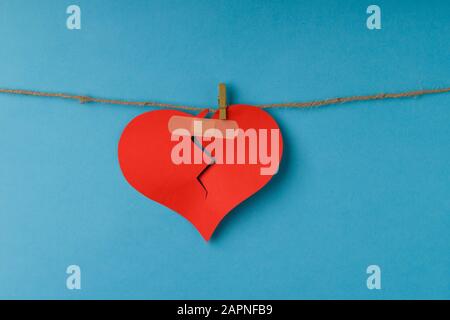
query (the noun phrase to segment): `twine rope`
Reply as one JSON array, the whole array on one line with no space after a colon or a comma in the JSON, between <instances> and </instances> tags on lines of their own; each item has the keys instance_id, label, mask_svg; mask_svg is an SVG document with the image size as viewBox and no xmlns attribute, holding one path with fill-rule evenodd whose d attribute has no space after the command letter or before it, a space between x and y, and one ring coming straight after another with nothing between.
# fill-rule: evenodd
<instances>
[{"instance_id":1,"label":"twine rope","mask_svg":"<svg viewBox=\"0 0 450 320\"><path fill-rule=\"evenodd\" d=\"M41 97L55 98L72 100L76 100L83 104L88 103L94 103L116 105L152 107L183 110L200 111L207 109L201 107L178 105L148 101L132 101L117 99L110 99L94 97L83 95L76 95L64 93L59 93L40 91L36 91L20 89L10 89L0 88L0 93L14 95ZM367 101L391 99L397 99L415 97L450 92L450 87L437 89L426 89L411 91L396 93L384 93L369 95L352 96L305 102L279 103L255 105L261 109L277 108L308 108L362 101ZM211 113L217 109L210 108Z\"/></svg>"}]
</instances>

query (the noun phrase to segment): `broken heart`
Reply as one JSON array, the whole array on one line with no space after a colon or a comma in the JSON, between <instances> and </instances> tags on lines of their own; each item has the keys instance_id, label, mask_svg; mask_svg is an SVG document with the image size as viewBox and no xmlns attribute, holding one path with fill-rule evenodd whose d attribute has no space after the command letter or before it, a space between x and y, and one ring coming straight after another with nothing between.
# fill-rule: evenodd
<instances>
[{"instance_id":1,"label":"broken heart","mask_svg":"<svg viewBox=\"0 0 450 320\"><path fill-rule=\"evenodd\" d=\"M282 138L277 123L267 112L255 107L244 105L234 105L227 108L228 118L236 122L239 127L239 133L232 137L221 136L204 134L194 139L183 134L173 135L168 128L171 117L189 117L190 115L180 111L170 110L160 110L148 112L138 116L127 125L119 141L118 153L119 163L125 178L134 188L147 197L175 211L191 222L206 240L210 239L214 231L222 219L235 207L262 188L276 173L283 149ZM204 117L206 112L196 116L200 119ZM265 136L260 132L271 133L270 137ZM219 114L215 113L212 118L217 119Z\"/></svg>"}]
</instances>

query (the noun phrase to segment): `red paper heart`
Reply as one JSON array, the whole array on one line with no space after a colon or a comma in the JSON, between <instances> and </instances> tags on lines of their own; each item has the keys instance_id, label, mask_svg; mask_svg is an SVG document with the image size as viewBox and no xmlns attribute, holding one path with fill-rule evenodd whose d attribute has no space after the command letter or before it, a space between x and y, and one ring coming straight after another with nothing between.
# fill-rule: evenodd
<instances>
[{"instance_id":1,"label":"red paper heart","mask_svg":"<svg viewBox=\"0 0 450 320\"><path fill-rule=\"evenodd\" d=\"M209 240L221 220L235 207L262 188L271 179L273 175L261 175L261 169L268 166L259 161L255 164L214 164L208 167L207 163L195 164L174 164L171 157L172 150L178 142L171 140L171 133L168 128L168 122L172 116L191 116L183 112L172 110L159 110L145 113L134 118L127 126L121 136L118 149L118 156L121 169L126 179L134 188L147 197L175 211L191 222L206 240ZM267 112L255 107L244 105L234 105L227 108L227 119L236 121L240 129L268 129L278 129L279 149L279 159L281 160L283 146L281 133L276 122ZM272 146L270 136L267 140L269 151ZM211 117L218 119L218 112ZM192 141L192 148L197 148Z\"/></svg>"}]
</instances>

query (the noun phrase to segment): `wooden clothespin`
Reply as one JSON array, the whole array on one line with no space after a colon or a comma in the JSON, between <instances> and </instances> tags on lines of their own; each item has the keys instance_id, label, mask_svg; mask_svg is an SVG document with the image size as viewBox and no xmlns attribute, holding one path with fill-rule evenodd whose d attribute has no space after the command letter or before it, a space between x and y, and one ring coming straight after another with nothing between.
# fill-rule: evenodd
<instances>
[{"instance_id":1,"label":"wooden clothespin","mask_svg":"<svg viewBox=\"0 0 450 320\"><path fill-rule=\"evenodd\" d=\"M219 87L218 103L219 105L219 119L222 120L226 120L227 118L227 110L226 112L227 105L227 101L226 88L225 84L221 83L220 82Z\"/></svg>"}]
</instances>

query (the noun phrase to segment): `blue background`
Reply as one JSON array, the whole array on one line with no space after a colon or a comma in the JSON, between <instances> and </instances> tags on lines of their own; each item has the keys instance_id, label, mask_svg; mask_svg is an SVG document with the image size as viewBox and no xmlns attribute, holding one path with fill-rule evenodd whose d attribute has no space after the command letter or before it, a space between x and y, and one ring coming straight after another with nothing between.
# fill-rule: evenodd
<instances>
[{"instance_id":1,"label":"blue background","mask_svg":"<svg viewBox=\"0 0 450 320\"><path fill-rule=\"evenodd\" d=\"M0 95L0 298L178 298L182 299L323 298L450 298L450 94L413 99L359 103L308 110L270 110L284 132L285 154L279 174L262 191L238 207L224 220L210 243L206 243L185 219L140 195L124 180L117 162L117 143L123 129L132 118L152 108L93 105L61 100ZM221 80L228 84L231 102L253 104L312 100L343 96L450 86L450 1L376 1L382 10L382 30L372 32L366 28L366 8L372 1L198 1L38 1L12 0L0 2L0 87L56 91L135 100L150 100L207 107L216 105L217 85ZM66 27L66 7L77 3L82 9L82 30L69 32ZM82 291L66 290L66 268L73 263L82 268ZM382 290L366 289L366 268L373 263L382 268Z\"/></svg>"}]
</instances>

